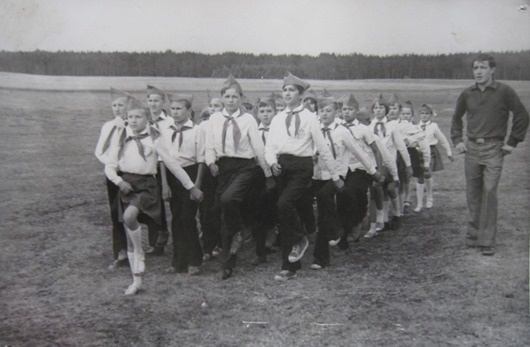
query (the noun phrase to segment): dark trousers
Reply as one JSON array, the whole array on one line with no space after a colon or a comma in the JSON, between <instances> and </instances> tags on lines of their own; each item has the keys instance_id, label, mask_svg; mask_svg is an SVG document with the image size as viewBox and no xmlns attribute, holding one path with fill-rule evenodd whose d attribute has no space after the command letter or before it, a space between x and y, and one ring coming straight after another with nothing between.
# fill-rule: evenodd
<instances>
[{"instance_id":1,"label":"dark trousers","mask_svg":"<svg viewBox=\"0 0 530 347\"><path fill-rule=\"evenodd\" d=\"M113 183L110 180L106 179L107 192L111 218L112 224L112 243L113 253L114 259L117 259L120 251L127 249L127 242L126 235L123 223L119 222L119 188Z\"/></svg>"},{"instance_id":2,"label":"dark trousers","mask_svg":"<svg viewBox=\"0 0 530 347\"><path fill-rule=\"evenodd\" d=\"M159 194L161 202L161 224L159 225L152 223L148 223L148 234L149 244L152 246L163 247L167 244L169 236L168 229L165 207L165 203L162 196L162 182L160 164L159 162L157 165L157 171L156 178L160 194Z\"/></svg>"},{"instance_id":3,"label":"dark trousers","mask_svg":"<svg viewBox=\"0 0 530 347\"><path fill-rule=\"evenodd\" d=\"M211 254L213 250L216 246L221 246L221 235L220 233L221 217L220 209L215 209L215 194L217 183L217 179L211 175L210 171L207 169L204 173L201 189L203 193L203 200L199 206L199 211L202 234L202 243L204 254Z\"/></svg>"},{"instance_id":4,"label":"dark trousers","mask_svg":"<svg viewBox=\"0 0 530 347\"><path fill-rule=\"evenodd\" d=\"M171 227L173 242L173 251L172 266L176 268L179 273L187 270L188 266L200 266L202 263L202 258L203 254L199 239L197 225L195 217L197 213L198 205L196 202L191 200L189 191L185 189L177 178L167 169L167 178L172 196L170 202L170 207L172 216L171 223ZM198 165L193 165L183 168L193 182L197 175Z\"/></svg>"},{"instance_id":5,"label":"dark trousers","mask_svg":"<svg viewBox=\"0 0 530 347\"><path fill-rule=\"evenodd\" d=\"M337 211L345 232L344 238L346 234L351 232L352 228L361 223L367 214L368 204L368 198L367 196L368 190L373 181L372 177L365 170L357 170L353 171L349 171L345 180L345 185L343 190L337 194Z\"/></svg>"},{"instance_id":6,"label":"dark trousers","mask_svg":"<svg viewBox=\"0 0 530 347\"><path fill-rule=\"evenodd\" d=\"M306 192L297 203L297 208L298 214L300 218L301 224L306 234L310 234L316 231L316 221L313 203L314 201L314 196L311 191L311 183L306 191Z\"/></svg>"},{"instance_id":7,"label":"dark trousers","mask_svg":"<svg viewBox=\"0 0 530 347\"><path fill-rule=\"evenodd\" d=\"M297 210L297 204L310 185L313 172L313 161L311 157L299 157L291 155L280 155L278 159L278 163L281 167L281 174L276 177L278 194L278 199L277 206L279 225L279 230L281 238L282 260L282 270L296 271L300 269L301 265L300 261L293 263L288 262L288 257L294 245L303 239L304 233Z\"/></svg>"},{"instance_id":8,"label":"dark trousers","mask_svg":"<svg viewBox=\"0 0 530 347\"><path fill-rule=\"evenodd\" d=\"M337 239L343 232L343 229L338 217L335 196L337 190L332 180L313 180L312 186L312 190L317 199L318 223L318 230L313 254L314 258L314 262L324 267L329 265L330 260L329 241Z\"/></svg>"},{"instance_id":9,"label":"dark trousers","mask_svg":"<svg viewBox=\"0 0 530 347\"><path fill-rule=\"evenodd\" d=\"M243 226L243 219L241 213L241 203L245 198L255 178L256 166L254 159L248 159L228 157L224 157L219 159L216 163L219 169L219 175L217 176L216 201L217 208L221 210L221 234L223 253L222 262L224 268L231 268L235 267L236 261L236 255L230 255L230 248L234 235L242 230Z\"/></svg>"},{"instance_id":10,"label":"dark trousers","mask_svg":"<svg viewBox=\"0 0 530 347\"><path fill-rule=\"evenodd\" d=\"M248 216L248 225L251 229L256 245L256 256L265 256L267 252L265 247L266 243L267 231L273 228L277 223L277 216L276 207L277 195L275 190L271 191L266 190L264 174L260 167L256 167L254 181L243 205L243 213Z\"/></svg>"}]
</instances>

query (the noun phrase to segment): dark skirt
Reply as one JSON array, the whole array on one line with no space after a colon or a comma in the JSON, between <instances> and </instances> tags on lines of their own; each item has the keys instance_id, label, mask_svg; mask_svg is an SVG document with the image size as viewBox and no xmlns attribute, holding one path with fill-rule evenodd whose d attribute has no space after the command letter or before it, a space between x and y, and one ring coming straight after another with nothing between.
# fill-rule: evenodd
<instances>
[{"instance_id":1,"label":"dark skirt","mask_svg":"<svg viewBox=\"0 0 530 347\"><path fill-rule=\"evenodd\" d=\"M412 176L416 178L423 178L424 170L424 162L422 153L415 148L408 148L409 156L410 154L411 164L413 172Z\"/></svg>"},{"instance_id":2,"label":"dark skirt","mask_svg":"<svg viewBox=\"0 0 530 347\"><path fill-rule=\"evenodd\" d=\"M442 160L442 156L438 149L436 145L431 145L430 147L431 157L430 162L430 166L431 172L440 171L444 169L443 161Z\"/></svg>"},{"instance_id":3,"label":"dark skirt","mask_svg":"<svg viewBox=\"0 0 530 347\"><path fill-rule=\"evenodd\" d=\"M132 205L138 208L141 213L138 218L139 223L148 223L152 221L158 225L161 225L161 210L160 193L155 176L153 175L141 175L129 173L123 173L122 179L129 183L133 189L130 193L126 194L120 191L120 199L121 203L120 216L120 221L123 221L123 212L127 206Z\"/></svg>"}]
</instances>

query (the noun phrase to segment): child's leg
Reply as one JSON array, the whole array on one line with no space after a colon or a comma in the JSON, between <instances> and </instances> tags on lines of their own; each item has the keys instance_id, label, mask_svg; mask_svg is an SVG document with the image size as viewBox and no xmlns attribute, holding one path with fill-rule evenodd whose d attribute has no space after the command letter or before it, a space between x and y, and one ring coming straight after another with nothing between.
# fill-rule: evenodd
<instances>
[{"instance_id":1,"label":"child's leg","mask_svg":"<svg viewBox=\"0 0 530 347\"><path fill-rule=\"evenodd\" d=\"M417 204L415 209L413 210L416 212L420 212L423 207L424 187L424 181L425 181L422 177L418 177L416 185L416 190Z\"/></svg>"},{"instance_id":2,"label":"child's leg","mask_svg":"<svg viewBox=\"0 0 530 347\"><path fill-rule=\"evenodd\" d=\"M377 193L375 191L376 188L372 186L371 189L370 199L369 206L370 228L368 232L363 236L366 238L370 238L376 235L376 224L378 212L376 198Z\"/></svg>"},{"instance_id":3,"label":"child's leg","mask_svg":"<svg viewBox=\"0 0 530 347\"><path fill-rule=\"evenodd\" d=\"M129 205L124 212L123 217L129 241L128 253L131 270L133 274L133 282L127 289L125 293L127 295L135 294L142 285L142 275L145 270L144 253L142 247L142 234L141 227L137 220L140 210L135 206Z\"/></svg>"},{"instance_id":4,"label":"child's leg","mask_svg":"<svg viewBox=\"0 0 530 347\"><path fill-rule=\"evenodd\" d=\"M425 179L425 183L427 195L426 200L426 208L432 208L433 206L433 178L431 177L432 178Z\"/></svg>"}]
</instances>

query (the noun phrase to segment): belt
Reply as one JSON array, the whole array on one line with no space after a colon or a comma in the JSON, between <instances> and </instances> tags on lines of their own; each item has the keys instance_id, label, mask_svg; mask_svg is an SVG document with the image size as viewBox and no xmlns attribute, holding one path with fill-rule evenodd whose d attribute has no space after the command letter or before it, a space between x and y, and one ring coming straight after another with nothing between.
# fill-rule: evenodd
<instances>
[{"instance_id":1,"label":"belt","mask_svg":"<svg viewBox=\"0 0 530 347\"><path fill-rule=\"evenodd\" d=\"M490 137L486 138L468 138L468 140L476 144L482 144L492 142L504 141L504 137Z\"/></svg>"}]
</instances>

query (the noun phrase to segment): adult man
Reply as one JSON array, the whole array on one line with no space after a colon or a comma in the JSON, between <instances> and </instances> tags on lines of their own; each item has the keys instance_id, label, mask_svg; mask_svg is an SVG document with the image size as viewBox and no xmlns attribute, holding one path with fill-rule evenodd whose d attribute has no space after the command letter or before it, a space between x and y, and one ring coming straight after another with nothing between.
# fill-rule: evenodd
<instances>
[{"instance_id":1,"label":"adult man","mask_svg":"<svg viewBox=\"0 0 530 347\"><path fill-rule=\"evenodd\" d=\"M469 213L467 237L467 246L472 247L479 247L484 255L494 255L497 215L497 188L501 174L504 156L511 153L518 143L524 140L529 124L529 114L512 88L495 80L494 76L496 64L492 56L485 54L479 54L472 62L473 75L476 83L462 92L457 101L455 112L452 119L451 132L451 137L457 153L466 153L465 161L466 190ZM510 110L513 114L512 129L506 141L508 117ZM463 117L466 113L467 129L467 145L463 141Z\"/></svg>"}]
</instances>

